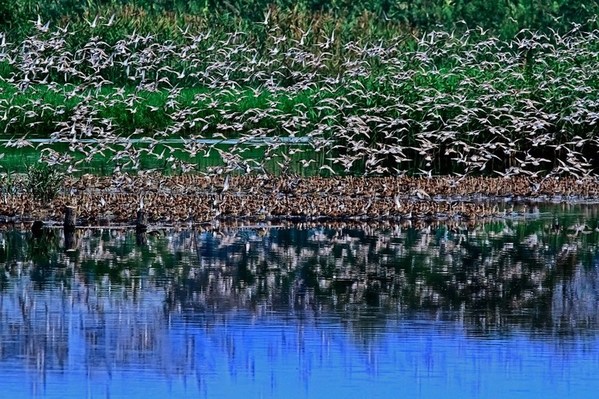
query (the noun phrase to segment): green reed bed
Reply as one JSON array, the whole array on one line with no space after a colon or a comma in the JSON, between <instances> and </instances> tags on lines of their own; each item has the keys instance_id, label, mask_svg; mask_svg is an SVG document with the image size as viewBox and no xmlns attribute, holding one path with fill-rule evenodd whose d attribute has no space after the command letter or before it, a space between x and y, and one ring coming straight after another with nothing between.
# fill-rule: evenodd
<instances>
[{"instance_id":1,"label":"green reed bed","mask_svg":"<svg viewBox=\"0 0 599 399\"><path fill-rule=\"evenodd\" d=\"M283 0L229 0L225 1L207 0L194 1L174 0L92 0L84 2L69 0L53 0L41 2L34 0L16 0L0 3L0 25L12 31L20 39L32 32L31 20L39 15L44 24L48 21L53 25L70 23L80 33L79 37L90 37L99 29L103 37L110 39L121 38L135 30L143 34L150 33L161 35L162 39L178 39L186 26L203 30L209 28L216 32L226 32L236 29L251 33L260 29L257 23L268 20L285 29L296 27L305 29L311 26L317 30L326 25L335 25L348 37L391 37L400 29L409 32L424 32L443 28L449 31L464 26L481 26L504 38L511 37L523 28L538 29L567 29L572 22L583 23L598 14L599 3L595 1L540 0L536 1L514 0L507 2L490 2L482 0L466 0L399 1L371 0L358 2L346 0L299 1Z\"/></svg>"}]
</instances>

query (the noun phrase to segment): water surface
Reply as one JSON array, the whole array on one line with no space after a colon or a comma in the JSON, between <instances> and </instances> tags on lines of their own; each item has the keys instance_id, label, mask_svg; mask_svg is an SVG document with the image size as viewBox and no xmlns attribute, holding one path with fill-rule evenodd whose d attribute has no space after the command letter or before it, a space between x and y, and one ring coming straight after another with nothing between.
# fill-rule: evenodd
<instances>
[{"instance_id":1,"label":"water surface","mask_svg":"<svg viewBox=\"0 0 599 399\"><path fill-rule=\"evenodd\" d=\"M218 231L164 231L141 238L126 230L80 230L67 250L62 230L50 230L39 239L15 227L0 231L0 263L5 271L0 277L0 391L13 398L198 397L296 398L481 397L594 397L599 388L597 373L599 365L599 273L597 208L587 206L545 209L538 215L474 225L464 223L361 226L300 226L296 228L223 228Z\"/></svg>"}]
</instances>

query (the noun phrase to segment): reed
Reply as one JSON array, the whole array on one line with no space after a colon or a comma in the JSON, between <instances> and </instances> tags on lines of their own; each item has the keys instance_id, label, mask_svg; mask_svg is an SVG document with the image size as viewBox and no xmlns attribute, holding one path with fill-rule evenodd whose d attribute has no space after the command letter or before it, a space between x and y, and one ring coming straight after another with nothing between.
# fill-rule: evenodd
<instances>
[{"instance_id":1,"label":"reed","mask_svg":"<svg viewBox=\"0 0 599 399\"><path fill-rule=\"evenodd\" d=\"M33 199L44 203L52 201L58 194L62 186L65 176L58 169L49 167L42 165L37 165L33 166L29 166L25 178L25 192L32 196Z\"/></svg>"},{"instance_id":2,"label":"reed","mask_svg":"<svg viewBox=\"0 0 599 399\"><path fill-rule=\"evenodd\" d=\"M69 0L54 0L42 2L31 0L17 0L0 4L0 26L4 26L22 38L31 33L32 29L29 21L39 15L44 22L49 21L53 24L72 24L84 37L91 32L91 26L101 29L101 34L107 39L120 37L133 32L160 34L163 38L176 39L181 37L180 28L188 25L197 29L211 29L216 32L240 29L247 33L260 32L260 27L257 23L267 19L284 28L313 26L316 30L327 24L337 25L348 34L357 34L361 37L375 35L380 37L391 36L399 29L409 32L425 32L441 28L448 30L479 26L505 38L511 37L523 28L534 29L568 29L572 22L582 23L597 15L599 5L597 1L540 0L533 2L526 0L515 0L508 2L489 2L482 0L470 0L398 1L372 0L360 2L333 0L316 1L264 0L250 0L206 1L92 0L85 2ZM98 20L93 24L97 14L107 21ZM106 23L113 14L112 24Z\"/></svg>"}]
</instances>

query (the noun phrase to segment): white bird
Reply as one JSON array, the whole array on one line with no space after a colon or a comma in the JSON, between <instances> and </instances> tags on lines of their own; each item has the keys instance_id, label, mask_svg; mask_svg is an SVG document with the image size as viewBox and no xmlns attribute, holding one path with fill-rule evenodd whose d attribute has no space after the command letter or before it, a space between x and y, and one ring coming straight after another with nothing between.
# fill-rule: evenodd
<instances>
[{"instance_id":1,"label":"white bird","mask_svg":"<svg viewBox=\"0 0 599 399\"><path fill-rule=\"evenodd\" d=\"M222 194L229 189L229 175L227 175L225 179L221 193Z\"/></svg>"}]
</instances>

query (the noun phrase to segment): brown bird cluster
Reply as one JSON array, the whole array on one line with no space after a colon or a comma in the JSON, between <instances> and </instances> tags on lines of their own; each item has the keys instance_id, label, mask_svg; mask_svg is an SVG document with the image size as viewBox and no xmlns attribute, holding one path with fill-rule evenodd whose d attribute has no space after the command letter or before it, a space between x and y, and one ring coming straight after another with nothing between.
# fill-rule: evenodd
<instances>
[{"instance_id":1,"label":"brown bird cluster","mask_svg":"<svg viewBox=\"0 0 599 399\"><path fill-rule=\"evenodd\" d=\"M29 220L62 221L65 205L76 206L79 223L90 225L131 224L138 210L144 211L151 224L207 223L218 221L276 222L345 221L383 221L486 218L493 217L516 216L527 210L514 211L514 201L521 200L536 202L548 201L599 200L599 184L593 179L579 180L572 178L534 180L526 177L510 178L470 178L456 179L451 177L425 178L391 177L343 177L327 178L277 177L254 175L232 176L202 176L196 175L166 176L157 173L134 176L122 174L111 177L101 177L90 175L68 179L59 196L49 203L40 203L24 192L5 196L0 200L0 217L7 221L25 221Z\"/></svg>"}]
</instances>

